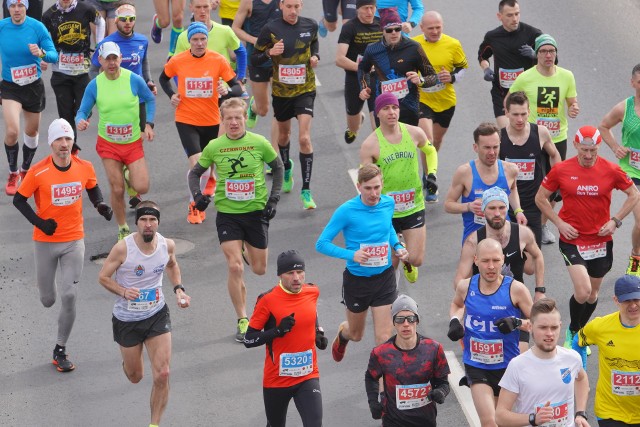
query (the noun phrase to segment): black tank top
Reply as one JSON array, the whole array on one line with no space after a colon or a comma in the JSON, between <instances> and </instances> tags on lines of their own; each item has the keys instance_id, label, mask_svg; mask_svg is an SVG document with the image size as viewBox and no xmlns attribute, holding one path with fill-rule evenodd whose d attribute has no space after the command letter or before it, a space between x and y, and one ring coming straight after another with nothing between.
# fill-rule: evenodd
<instances>
[{"instance_id":1,"label":"black tank top","mask_svg":"<svg viewBox=\"0 0 640 427\"><path fill-rule=\"evenodd\" d=\"M257 37L264 26L273 19L281 17L280 9L278 8L279 0L272 0L268 4L263 2L263 0L253 0L251 15L245 19L243 26L244 31L245 31L252 36Z\"/></svg>"},{"instance_id":2,"label":"black tank top","mask_svg":"<svg viewBox=\"0 0 640 427\"><path fill-rule=\"evenodd\" d=\"M505 248L503 248L503 253L505 257L504 263L501 274L505 276L511 276L516 280L523 282L524 266L525 259L520 249L519 226L517 223L510 222L511 230L510 240ZM486 226L477 230L477 239L478 243L486 238ZM474 275L479 273L477 266L473 263L473 273Z\"/></svg>"}]
</instances>

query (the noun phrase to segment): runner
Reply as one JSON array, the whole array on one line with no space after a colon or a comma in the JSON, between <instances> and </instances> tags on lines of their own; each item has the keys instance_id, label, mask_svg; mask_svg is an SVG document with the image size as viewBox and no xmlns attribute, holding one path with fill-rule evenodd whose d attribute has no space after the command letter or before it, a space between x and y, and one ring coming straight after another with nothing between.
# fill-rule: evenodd
<instances>
[{"instance_id":1,"label":"runner","mask_svg":"<svg viewBox=\"0 0 640 427\"><path fill-rule=\"evenodd\" d=\"M597 129L591 126L583 126L576 133L573 144L577 152L577 156L555 165L544 179L536 195L535 201L539 208L560 231L559 249L563 256L575 291L569 300L570 322L566 332L565 348L570 348L572 339L579 330L585 326L596 308L599 290L604 277L611 268L613 261L613 234L622 224L622 220L629 214L640 199L640 194L627 174L618 166L599 156L598 151L602 139ZM614 188L623 191L627 197L622 206L614 216L610 217L611 198ZM562 193L563 204L558 215L554 212L549 200L550 195L558 190Z\"/></svg>"},{"instance_id":2,"label":"runner","mask_svg":"<svg viewBox=\"0 0 640 427\"><path fill-rule=\"evenodd\" d=\"M117 18L116 9L123 3L119 0L80 0L85 1L94 7L104 22L101 26L101 31L97 31L96 35L98 42L103 38L114 33L116 30L116 24Z\"/></svg>"},{"instance_id":3,"label":"runner","mask_svg":"<svg viewBox=\"0 0 640 427\"><path fill-rule=\"evenodd\" d=\"M84 262L84 235L82 201L82 190L86 189L89 199L101 216L110 221L112 216L112 209L104 203L92 163L71 155L74 138L73 128L65 119L56 119L50 125L48 131L48 142L53 153L33 166L25 178L13 199L13 204L34 227L33 235L35 260L36 280L41 303L48 308L54 305L59 292L61 306L59 315L56 345L53 351L53 363L59 372L67 372L76 368L68 358L66 347L76 316L76 299ZM34 195L37 212L26 201ZM55 279L59 265L60 271L57 283Z\"/></svg>"},{"instance_id":4,"label":"runner","mask_svg":"<svg viewBox=\"0 0 640 427\"><path fill-rule=\"evenodd\" d=\"M422 47L429 59L433 67L437 71L438 81L434 87L421 88L419 106L420 114L419 125L433 143L434 147L439 150L454 114L456 103L456 92L453 84L462 80L468 65L465 54L459 41L443 33L443 18L437 11L428 11L422 18L420 25L423 34L413 37ZM438 194L429 190L430 181L436 182L436 175L434 165L429 165L424 154L420 154L423 168L423 186L427 191L425 198L428 203L435 203L438 199Z\"/></svg>"},{"instance_id":5,"label":"runner","mask_svg":"<svg viewBox=\"0 0 640 427\"><path fill-rule=\"evenodd\" d=\"M612 150L619 160L619 165L630 177L636 186L640 186L640 134L638 125L640 124L640 63L632 69L631 85L635 92L634 96L629 97L616 105L605 115L598 129L603 139ZM626 274L640 276L640 204L637 204L633 211L635 221L631 236L632 247ZM622 145L619 144L611 131L618 123L622 123Z\"/></svg>"},{"instance_id":6,"label":"runner","mask_svg":"<svg viewBox=\"0 0 640 427\"><path fill-rule=\"evenodd\" d=\"M357 0L322 0L323 12L323 16L318 21L318 32L321 38L325 38L329 32L333 32L337 29L338 13L338 6L340 6L340 15L342 15L342 22L343 26L350 20L354 19L357 14L356 10L362 1L358 2Z\"/></svg>"},{"instance_id":7,"label":"runner","mask_svg":"<svg viewBox=\"0 0 640 427\"><path fill-rule=\"evenodd\" d=\"M478 60L486 81L492 82L491 94L494 113L498 125L501 129L507 125L504 108L504 100L511 86L519 74L534 66L536 57L533 47L536 38L543 33L538 29L520 21L520 9L517 0L500 0L497 16L502 25L486 33L478 51ZM490 56L494 57L493 69L489 62Z\"/></svg>"},{"instance_id":8,"label":"runner","mask_svg":"<svg viewBox=\"0 0 640 427\"><path fill-rule=\"evenodd\" d=\"M37 20L40 21L42 20L43 6L43 0L22 0L21 3L26 4L30 4L27 7L27 16L28 16ZM2 6L3 10L3 18L7 18L11 16L9 8L8 2L3 2Z\"/></svg>"},{"instance_id":9,"label":"runner","mask_svg":"<svg viewBox=\"0 0 640 427\"><path fill-rule=\"evenodd\" d=\"M234 17L238 10L241 0L219 0L219 8L218 12L222 24L226 26L231 27L234 20Z\"/></svg>"},{"instance_id":10,"label":"runner","mask_svg":"<svg viewBox=\"0 0 640 427\"><path fill-rule=\"evenodd\" d=\"M527 331L530 326L528 319L532 304L531 295L523 283L501 274L504 258L501 245L493 239L485 239L477 244L475 261L480 273L470 278L458 282L449 313L451 317L447 336L454 342L462 338L464 343L463 358L466 376L460 383L470 386L472 398L482 427L497 427L495 420L495 405L500 389L498 384L511 360L519 354L519 332L516 328Z\"/></svg>"},{"instance_id":11,"label":"runner","mask_svg":"<svg viewBox=\"0 0 640 427\"><path fill-rule=\"evenodd\" d=\"M204 148L202 154L189 174L189 187L195 202L195 209L202 212L207 208L212 198L201 193L200 178L211 166L215 164L219 179L214 200L217 211L216 226L221 247L227 262L227 288L238 319L235 340L242 343L249 323L246 310L246 289L244 281L243 255L256 275L264 275L266 270L269 221L274 218L282 184L283 166L276 153L266 139L260 135L246 131L247 109L246 103L238 98L232 98L223 102L220 109L226 133L215 139ZM273 169L273 176L271 192L268 196L263 169L265 162Z\"/></svg>"},{"instance_id":12,"label":"runner","mask_svg":"<svg viewBox=\"0 0 640 427\"><path fill-rule=\"evenodd\" d=\"M332 345L332 357L337 362L343 360L349 340L359 342L363 337L368 309L371 308L376 346L391 338L393 324L388 314L391 306L397 295L395 272L392 266L392 251L402 261L408 261L409 253L399 241L391 223L394 210L394 199L381 193L383 183L382 174L378 166L373 164L366 164L359 169L357 187L360 194L344 203L336 210L316 242L316 250L325 255L346 260L346 266L343 276L342 292L346 315L346 320L341 323ZM332 242L339 233L343 234L345 245L343 249Z\"/></svg>"},{"instance_id":13,"label":"runner","mask_svg":"<svg viewBox=\"0 0 640 427\"><path fill-rule=\"evenodd\" d=\"M640 280L637 276L625 275L616 280L614 289L615 295L613 299L619 310L603 317L597 317L585 325L574 338L573 348L581 354L584 368L586 370L586 345L597 345L599 361L598 381L596 386L594 411L600 427L636 427L640 425L640 413L637 409L640 404L640 392L637 386L638 370L638 346L640 346L640 336L638 332L640 321Z\"/></svg>"},{"instance_id":14,"label":"runner","mask_svg":"<svg viewBox=\"0 0 640 427\"><path fill-rule=\"evenodd\" d=\"M396 334L384 343L373 349L370 356L368 368L365 374L365 386L371 414L374 419L383 419L383 425L400 425L404 427L418 426L435 427L437 411L435 403L443 404L450 390L448 379L450 371L443 347L440 343L419 334L416 330L420 320L415 300L406 295L400 295L392 304L391 313ZM379 378L384 380L384 392L379 394Z\"/></svg>"},{"instance_id":15,"label":"runner","mask_svg":"<svg viewBox=\"0 0 640 427\"><path fill-rule=\"evenodd\" d=\"M524 425L532 425L589 427L587 420L586 409L589 392L589 381L586 373L581 367L579 358L573 351L565 349L557 345L561 329L561 318L554 299L544 298L533 304L531 311L531 323L534 346L529 350L511 360L499 384L501 389L496 409L496 423L502 427L520 427Z\"/></svg>"},{"instance_id":16,"label":"runner","mask_svg":"<svg viewBox=\"0 0 640 427\"><path fill-rule=\"evenodd\" d=\"M383 36L380 29L379 18L375 17L375 0L357 0L356 17L343 25L339 36L336 57L336 65L345 70L344 96L347 119L347 129L344 135L345 142L350 145L355 139L365 116L362 110L365 102L359 98L359 86L357 74L358 70L358 64L362 57L368 44L378 41ZM367 103L371 125L375 130L375 119L373 115L374 108L374 99L368 98Z\"/></svg>"},{"instance_id":17,"label":"runner","mask_svg":"<svg viewBox=\"0 0 640 427\"><path fill-rule=\"evenodd\" d=\"M415 283L418 278L418 269L423 263L426 241L425 207L419 171L418 150L428 153L430 162L437 168L437 153L420 127L399 123L399 102L392 93L384 93L375 99L375 112L381 126L363 142L360 151L360 164L374 163L380 168L385 181L381 193L393 197L395 204L393 218L393 226L396 232L403 236L409 255L408 260L403 263L403 272L408 282ZM397 268L398 262L397 258L393 258L393 265Z\"/></svg>"},{"instance_id":18,"label":"runner","mask_svg":"<svg viewBox=\"0 0 640 427\"><path fill-rule=\"evenodd\" d=\"M500 152L499 156L501 160L514 163L518 166L517 185L521 206L527 219L527 226L533 231L537 245L541 246L542 242L556 241L554 235L546 228L547 234L543 240L542 215L535 203L535 195L544 177L548 171L546 167L548 158L550 167L561 161L560 154L553 143L548 129L544 126L528 122L529 112L529 102L527 96L524 92L509 93L505 99L505 105L506 117L508 121L507 126L500 130ZM509 211L511 220L515 220L512 211Z\"/></svg>"},{"instance_id":19,"label":"runner","mask_svg":"<svg viewBox=\"0 0 640 427\"><path fill-rule=\"evenodd\" d=\"M102 160L111 190L111 202L118 225L118 240L122 240L130 232L126 221L124 200L125 186L123 172L124 165L129 169L129 183L133 191L141 195L149 190L149 177L142 144L142 137L150 141L154 138L155 97L142 78L121 67L122 56L118 45L110 41L102 44L99 50L99 61L104 71L88 84L75 119L77 129L84 132L89 126L88 117L95 104L99 113L98 132L96 151ZM141 99L145 102L147 120L144 131L140 130L139 104Z\"/></svg>"},{"instance_id":20,"label":"runner","mask_svg":"<svg viewBox=\"0 0 640 427\"><path fill-rule=\"evenodd\" d=\"M220 123L219 98L230 96L241 96L242 90L228 61L221 55L207 49L209 32L205 24L194 21L187 30L191 50L178 53L167 62L159 79L160 86L169 97L175 110L175 124L191 170L197 162L203 149L212 140L218 137ZM192 224L201 224L206 218L206 213L196 210L191 190L189 190L189 199L187 221ZM202 175L202 189L204 191L210 177L210 170ZM177 94L170 83L170 79L174 77L178 78L178 89ZM228 89L222 84L221 80L227 83Z\"/></svg>"},{"instance_id":21,"label":"runner","mask_svg":"<svg viewBox=\"0 0 640 427\"><path fill-rule=\"evenodd\" d=\"M477 160L472 160L458 167L455 172L443 207L447 213L462 214L464 229L462 239L463 244L469 234L485 225L485 221L482 210L482 195L485 190L495 186L501 188L509 197L510 205L515 213L517 222L526 226L527 220L520 205L517 187L518 168L514 163L504 162L499 159L500 142L499 129L493 122L483 122L473 131L474 141L473 149L478 155Z\"/></svg>"},{"instance_id":22,"label":"runner","mask_svg":"<svg viewBox=\"0 0 640 427\"><path fill-rule=\"evenodd\" d=\"M377 0L377 4L378 10L386 8L396 8L400 17L402 26L402 32L408 36L412 29L420 24L424 11L424 6L422 0ZM409 18L409 7L411 7L411 15Z\"/></svg>"},{"instance_id":23,"label":"runner","mask_svg":"<svg viewBox=\"0 0 640 427\"><path fill-rule=\"evenodd\" d=\"M11 196L15 195L21 181L30 167L38 145L38 131L42 112L46 103L44 84L41 78L41 61L57 63L58 55L50 35L43 23L25 15L29 5L28 0L7 0L7 5L11 16L0 21L0 57L2 65L0 88L2 95L2 109L5 128L4 144L9 166L9 173L5 190L7 195ZM23 145L23 162L20 169L18 169L20 118L21 110L24 118Z\"/></svg>"},{"instance_id":24,"label":"runner","mask_svg":"<svg viewBox=\"0 0 640 427\"><path fill-rule=\"evenodd\" d=\"M172 25L169 44L168 59L174 55L178 36L184 31L183 24L183 18L186 0L153 0L155 11L152 21L152 26L150 36L154 43L159 44L162 40L162 30L167 27L171 22Z\"/></svg>"},{"instance_id":25,"label":"runner","mask_svg":"<svg viewBox=\"0 0 640 427\"><path fill-rule=\"evenodd\" d=\"M120 347L124 374L131 383L136 384L142 380L144 371L143 354L143 345L146 349L150 360L153 382L150 405L151 409L150 427L158 427L169 398L169 385L171 353L171 321L169 311L162 288L163 277L165 270L172 284L178 307L189 308L191 299L182 285L180 269L175 256L176 245L174 241L163 236L157 232L160 221L160 211L158 205L154 202L147 200L140 203L136 210L136 232L126 237L112 248L99 274L99 282L106 289L117 296L114 306L112 319L114 340Z\"/></svg>"},{"instance_id":26,"label":"runner","mask_svg":"<svg viewBox=\"0 0 640 427\"><path fill-rule=\"evenodd\" d=\"M280 7L283 18L270 21L262 29L255 44L251 59L254 66L259 66L271 59L273 67L272 102L275 117L278 123L278 145L285 169L283 192L287 193L292 190L294 182L292 174L294 164L289 155L291 126L291 118L297 117L299 128L298 138L300 151L299 156L303 183L300 197L304 209L315 209L317 206L311 194L310 185L314 157L310 133L316 91L315 74L314 69L320 60L317 33L317 24L314 20L300 16L303 0L280 0Z\"/></svg>"},{"instance_id":27,"label":"runner","mask_svg":"<svg viewBox=\"0 0 640 427\"><path fill-rule=\"evenodd\" d=\"M294 399L304 427L322 426L322 398L320 386L316 347L322 350L327 349L328 341L318 323L317 306L320 290L315 284L305 282L305 261L297 251L291 250L279 254L277 261L277 273L280 281L276 286L258 297L243 343L249 348L266 344L265 353L263 388L264 404L268 427L284 427L286 423L287 411L290 400Z\"/></svg>"}]
</instances>

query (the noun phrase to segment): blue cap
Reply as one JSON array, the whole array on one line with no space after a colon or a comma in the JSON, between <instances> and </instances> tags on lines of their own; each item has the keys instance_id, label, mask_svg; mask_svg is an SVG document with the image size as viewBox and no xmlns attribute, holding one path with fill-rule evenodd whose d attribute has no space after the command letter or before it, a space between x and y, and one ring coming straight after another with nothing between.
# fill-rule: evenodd
<instances>
[{"instance_id":1,"label":"blue cap","mask_svg":"<svg viewBox=\"0 0 640 427\"><path fill-rule=\"evenodd\" d=\"M634 299L640 299L640 278L636 276L628 275L624 275L616 280L615 284L615 288L614 292L619 302L622 302Z\"/></svg>"},{"instance_id":2,"label":"blue cap","mask_svg":"<svg viewBox=\"0 0 640 427\"><path fill-rule=\"evenodd\" d=\"M481 209L484 211L487 205L492 201L500 201L504 203L508 210L509 204L508 197L506 193L502 188L498 187L493 187L488 189L483 192Z\"/></svg>"},{"instance_id":3,"label":"blue cap","mask_svg":"<svg viewBox=\"0 0 640 427\"><path fill-rule=\"evenodd\" d=\"M204 23L200 22L194 22L189 25L189 26L187 30L188 40L190 41L191 38L194 34L201 33L208 37L208 31L207 27Z\"/></svg>"}]
</instances>

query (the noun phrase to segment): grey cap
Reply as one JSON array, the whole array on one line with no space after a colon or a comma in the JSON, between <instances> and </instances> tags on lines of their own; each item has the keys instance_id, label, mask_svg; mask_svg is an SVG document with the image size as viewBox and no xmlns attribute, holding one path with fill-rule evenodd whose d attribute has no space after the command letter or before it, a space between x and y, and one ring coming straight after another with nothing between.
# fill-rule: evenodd
<instances>
[{"instance_id":1,"label":"grey cap","mask_svg":"<svg viewBox=\"0 0 640 427\"><path fill-rule=\"evenodd\" d=\"M393 319L400 312L405 310L413 312L417 316L419 322L418 306L416 302L410 297L404 294L400 294L397 298L393 303L391 307L392 315Z\"/></svg>"}]
</instances>

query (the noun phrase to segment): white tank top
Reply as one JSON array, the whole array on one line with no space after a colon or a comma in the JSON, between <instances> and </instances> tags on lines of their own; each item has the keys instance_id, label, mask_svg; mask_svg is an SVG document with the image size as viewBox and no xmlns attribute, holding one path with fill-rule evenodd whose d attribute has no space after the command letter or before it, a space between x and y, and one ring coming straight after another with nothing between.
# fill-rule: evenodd
<instances>
[{"instance_id":1,"label":"white tank top","mask_svg":"<svg viewBox=\"0 0 640 427\"><path fill-rule=\"evenodd\" d=\"M113 314L116 318L122 321L139 321L149 318L163 308L165 302L162 290L163 273L169 258L166 239L157 232L157 246L155 251L149 255L142 253L135 242L133 233L124 238L127 249L127 255L123 264L116 270L115 279L117 283L126 288L134 287L140 289L141 293L139 298L132 301L118 296L114 305Z\"/></svg>"}]
</instances>

